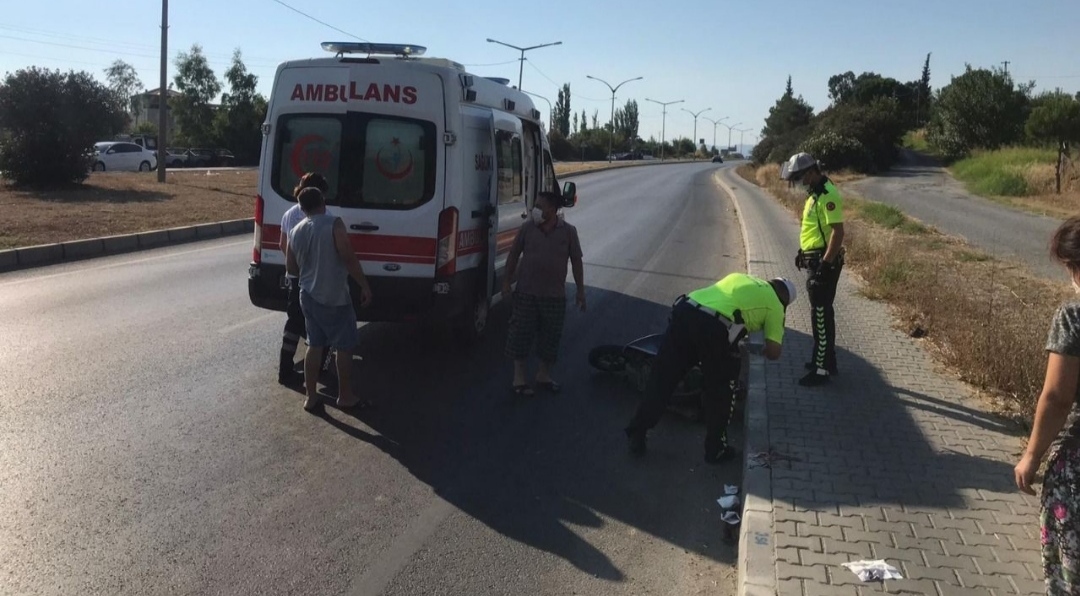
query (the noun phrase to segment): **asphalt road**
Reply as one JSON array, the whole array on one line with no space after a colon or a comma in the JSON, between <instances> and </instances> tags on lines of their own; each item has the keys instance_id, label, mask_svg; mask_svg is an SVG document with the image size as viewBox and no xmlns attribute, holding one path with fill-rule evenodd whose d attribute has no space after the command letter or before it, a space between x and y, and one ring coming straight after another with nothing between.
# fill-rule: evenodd
<instances>
[{"instance_id":1,"label":"asphalt road","mask_svg":"<svg viewBox=\"0 0 1080 596\"><path fill-rule=\"evenodd\" d=\"M1048 256L1049 241L1060 220L1019 211L970 194L961 184L939 167L909 163L898 166L886 175L868 178L847 184L850 188L869 199L893 205L909 215L947 234L960 237L996 258L1021 263L1037 274L1052 279L1065 280L1061 267L1052 262Z\"/></svg>"},{"instance_id":2,"label":"asphalt road","mask_svg":"<svg viewBox=\"0 0 1080 596\"><path fill-rule=\"evenodd\" d=\"M632 388L588 369L586 354L597 343L621 343L663 329L671 300L679 294L743 267L742 244L732 207L713 185L711 163L615 170L577 178L580 202L566 217L579 227L585 253L589 312L569 312L558 373L564 393L524 399L510 395L510 365L501 355L508 305L495 307L490 337L466 351L408 325L366 324L355 377L378 407L352 416L330 408L323 419L302 412L302 396L274 382L283 315L251 307L245 291L250 238L234 238L0 275L0 569L0 592L7 594L733 594L735 547L724 543L716 498L740 476L739 462L713 467L701 463L703 428L676 416L664 418L643 461L628 457L621 429L637 404ZM731 439L741 446L740 424Z\"/></svg>"}]
</instances>

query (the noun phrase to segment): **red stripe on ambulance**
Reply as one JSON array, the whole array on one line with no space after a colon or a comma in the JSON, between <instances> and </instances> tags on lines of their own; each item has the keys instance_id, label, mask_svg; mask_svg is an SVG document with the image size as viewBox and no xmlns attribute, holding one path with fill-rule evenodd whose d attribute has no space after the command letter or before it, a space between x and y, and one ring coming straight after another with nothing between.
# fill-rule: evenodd
<instances>
[{"instance_id":1,"label":"red stripe on ambulance","mask_svg":"<svg viewBox=\"0 0 1080 596\"><path fill-rule=\"evenodd\" d=\"M383 235L364 235L350 234L350 243L360 260L429 264L434 264L436 242L435 238ZM280 225L263 225L262 230L262 249L267 250L279 250Z\"/></svg>"}]
</instances>

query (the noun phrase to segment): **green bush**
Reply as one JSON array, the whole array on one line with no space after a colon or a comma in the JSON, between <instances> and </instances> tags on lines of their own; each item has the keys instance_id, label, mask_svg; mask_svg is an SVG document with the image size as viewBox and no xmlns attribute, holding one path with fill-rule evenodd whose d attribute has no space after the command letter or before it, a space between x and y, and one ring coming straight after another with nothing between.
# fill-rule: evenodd
<instances>
[{"instance_id":1,"label":"green bush","mask_svg":"<svg viewBox=\"0 0 1080 596\"><path fill-rule=\"evenodd\" d=\"M834 132L824 132L810 138L803 143L801 150L809 153L822 163L824 167L831 170L852 169L859 172L870 172L873 168L873 162L869 152L864 145L854 138L843 136Z\"/></svg>"},{"instance_id":2,"label":"green bush","mask_svg":"<svg viewBox=\"0 0 1080 596\"><path fill-rule=\"evenodd\" d=\"M0 140L0 174L18 185L54 186L80 182L87 177L90 165L90 153L95 142L111 138L121 131L126 121L124 106L118 103L114 94L86 72L70 72L66 74L31 67L8 75L0 89L0 130L7 130Z\"/></svg>"}]
</instances>

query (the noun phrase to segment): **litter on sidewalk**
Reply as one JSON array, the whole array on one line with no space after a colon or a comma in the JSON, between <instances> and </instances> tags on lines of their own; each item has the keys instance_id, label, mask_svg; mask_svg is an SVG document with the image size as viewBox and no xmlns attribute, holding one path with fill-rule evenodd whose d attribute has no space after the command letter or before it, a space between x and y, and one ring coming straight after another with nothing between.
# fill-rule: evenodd
<instances>
[{"instance_id":1,"label":"litter on sidewalk","mask_svg":"<svg viewBox=\"0 0 1080 596\"><path fill-rule=\"evenodd\" d=\"M741 523L741 519L738 513L734 511L726 511L722 514L721 519L728 524L733 526Z\"/></svg>"},{"instance_id":2,"label":"litter on sidewalk","mask_svg":"<svg viewBox=\"0 0 1080 596\"><path fill-rule=\"evenodd\" d=\"M740 504L739 499L737 495L727 495L716 500L722 509L728 510L736 508Z\"/></svg>"},{"instance_id":3,"label":"litter on sidewalk","mask_svg":"<svg viewBox=\"0 0 1080 596\"><path fill-rule=\"evenodd\" d=\"M861 581L865 582L890 580L903 578L898 569L888 564L883 560L864 560L844 563L842 565L858 576Z\"/></svg>"}]
</instances>

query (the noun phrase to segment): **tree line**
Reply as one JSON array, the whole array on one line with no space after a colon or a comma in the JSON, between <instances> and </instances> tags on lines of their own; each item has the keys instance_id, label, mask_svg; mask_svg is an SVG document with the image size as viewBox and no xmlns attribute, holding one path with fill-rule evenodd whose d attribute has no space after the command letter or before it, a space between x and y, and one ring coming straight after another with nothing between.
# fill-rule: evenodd
<instances>
[{"instance_id":1,"label":"tree line","mask_svg":"<svg viewBox=\"0 0 1080 596\"><path fill-rule=\"evenodd\" d=\"M1018 83L1004 70L966 67L965 72L951 78L950 82L936 91L930 87L930 57L928 53L919 79L905 82L873 72L836 74L828 80L829 107L816 114L810 105L793 91L790 76L783 94L771 108L751 157L757 163L780 163L798 151L808 151L831 169L848 169L868 173L887 169L897 161L905 133L922 129L929 148L948 163L980 151L1018 145L1057 148L1059 193L1061 169L1073 143L1080 142L1080 92L1074 95L1057 90L1034 95L1034 82Z\"/></svg>"},{"instance_id":2,"label":"tree line","mask_svg":"<svg viewBox=\"0 0 1080 596\"><path fill-rule=\"evenodd\" d=\"M48 186L80 182L88 176L90 156L94 143L112 139L123 132L157 135L157 122L136 121L144 88L133 66L120 59L104 70L105 82L98 81L88 72L50 70L33 66L8 74L0 84L0 176L19 185ZM177 130L170 132L169 144L173 146L202 146L228 148L241 165L258 165L262 138L261 127L266 115L267 101L257 90L258 77L247 70L239 49L234 51L230 67L223 73L228 92L212 70L201 47L196 43L187 52L179 52L174 61L176 72L170 85L179 95L167 99ZM222 102L216 106L211 103L220 93Z\"/></svg>"},{"instance_id":3,"label":"tree line","mask_svg":"<svg viewBox=\"0 0 1080 596\"><path fill-rule=\"evenodd\" d=\"M579 113L571 108L571 91L568 82L559 89L556 101L552 109L550 130L547 135L554 159L566 161L581 160L603 160L607 158L610 143L611 151L617 153L639 151L645 154L657 155L661 154L661 143L652 137L644 141L639 135L639 107L636 100L629 100L622 106L615 109L613 118L601 125L599 109L595 109L591 115L583 108ZM663 150L664 156L679 157L695 153L695 144L690 138L677 138L665 143Z\"/></svg>"}]
</instances>

